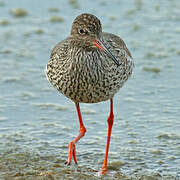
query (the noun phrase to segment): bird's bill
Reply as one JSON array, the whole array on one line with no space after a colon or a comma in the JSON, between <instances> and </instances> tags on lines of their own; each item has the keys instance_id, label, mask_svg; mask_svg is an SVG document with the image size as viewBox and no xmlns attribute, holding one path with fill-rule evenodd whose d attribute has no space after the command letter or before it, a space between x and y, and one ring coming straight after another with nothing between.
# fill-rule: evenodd
<instances>
[{"instance_id":1,"label":"bird's bill","mask_svg":"<svg viewBox=\"0 0 180 180\"><path fill-rule=\"evenodd\" d=\"M98 48L102 50L108 54L115 63L119 66L120 65L119 62L116 58L111 52L105 45L102 40L98 39L94 41L94 45Z\"/></svg>"}]
</instances>

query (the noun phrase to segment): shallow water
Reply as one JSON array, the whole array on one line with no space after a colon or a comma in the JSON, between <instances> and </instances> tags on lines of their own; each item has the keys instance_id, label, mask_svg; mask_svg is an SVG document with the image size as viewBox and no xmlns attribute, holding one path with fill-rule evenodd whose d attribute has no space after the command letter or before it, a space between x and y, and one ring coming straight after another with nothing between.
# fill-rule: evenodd
<instances>
[{"instance_id":1,"label":"shallow water","mask_svg":"<svg viewBox=\"0 0 180 180\"><path fill-rule=\"evenodd\" d=\"M28 0L2 0L0 4L0 121L0 179L119 179L180 179L180 72L180 43L180 1L176 0L163 2L154 0L150 1L138 0L134 1L116 0L111 1L103 0L90 2L86 0L76 1L55 0L51 1L45 0L32 1ZM82 115L87 131L86 135L77 145L77 152L78 166L65 167L64 163L67 153L68 143L77 135L79 126L74 104L54 89L47 81L44 73L44 69L49 57L51 50L56 43L68 36L73 19L82 12L88 12L97 15L102 21L104 31L115 33L125 41L135 60L135 69L131 78L117 94L114 99L114 109L115 117L111 141L109 157L109 174L104 177L98 177L97 173L103 163L107 131L107 118L109 110L109 101L97 104L81 104ZM14 14L13 8L23 8L28 13Z\"/></svg>"}]
</instances>

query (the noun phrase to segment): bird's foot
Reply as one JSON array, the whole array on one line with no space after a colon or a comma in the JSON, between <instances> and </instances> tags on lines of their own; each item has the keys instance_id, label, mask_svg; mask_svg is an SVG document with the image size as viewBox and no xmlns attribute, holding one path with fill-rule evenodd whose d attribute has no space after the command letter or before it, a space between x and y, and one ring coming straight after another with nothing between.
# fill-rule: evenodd
<instances>
[{"instance_id":1,"label":"bird's foot","mask_svg":"<svg viewBox=\"0 0 180 180\"><path fill-rule=\"evenodd\" d=\"M72 161L72 155L75 163L76 164L77 164L76 153L75 147L75 143L74 142L70 142L69 145L68 155L67 159L65 163L66 165L70 165Z\"/></svg>"},{"instance_id":2,"label":"bird's foot","mask_svg":"<svg viewBox=\"0 0 180 180\"><path fill-rule=\"evenodd\" d=\"M108 171L107 166L105 166L103 165L100 172L101 175L105 175L107 172Z\"/></svg>"}]
</instances>

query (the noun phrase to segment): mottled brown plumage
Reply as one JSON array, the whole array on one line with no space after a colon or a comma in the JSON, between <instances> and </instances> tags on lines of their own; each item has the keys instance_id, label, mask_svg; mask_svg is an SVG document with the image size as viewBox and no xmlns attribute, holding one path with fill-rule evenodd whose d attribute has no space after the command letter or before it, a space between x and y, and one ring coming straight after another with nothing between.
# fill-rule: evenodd
<instances>
[{"instance_id":1,"label":"mottled brown plumage","mask_svg":"<svg viewBox=\"0 0 180 180\"><path fill-rule=\"evenodd\" d=\"M74 21L72 25L71 34L65 39L57 44L52 51L49 62L48 61L46 72L48 79L53 86L60 92L70 99L75 102L78 112L79 108L79 103L95 103L108 100L113 98L114 96L123 85L125 81L129 78L132 72L133 68L133 60L131 55L125 44L122 39L115 35L110 33L102 32L101 22L96 16L89 14L80 14ZM76 141L72 141L75 149ZM80 124L80 128L85 126ZM113 121L113 118L110 118L110 121ZM83 135L86 133L83 131ZM70 149L74 149L71 146ZM113 115L113 113L109 115Z\"/></svg>"},{"instance_id":2,"label":"mottled brown plumage","mask_svg":"<svg viewBox=\"0 0 180 180\"><path fill-rule=\"evenodd\" d=\"M99 20L94 16L89 14L84 14L77 17L73 23L71 33L71 35L56 45L51 54L51 58L48 63L46 72L49 80L55 88L73 101L77 103L94 103L107 100L113 97L114 95L129 77L131 75L133 67L133 61L131 55L122 39L112 34L102 32L101 24ZM117 66L105 52L95 46L92 42L100 36L105 44L120 63L120 66ZM82 30L90 33L88 34L82 35L78 32Z\"/></svg>"}]
</instances>

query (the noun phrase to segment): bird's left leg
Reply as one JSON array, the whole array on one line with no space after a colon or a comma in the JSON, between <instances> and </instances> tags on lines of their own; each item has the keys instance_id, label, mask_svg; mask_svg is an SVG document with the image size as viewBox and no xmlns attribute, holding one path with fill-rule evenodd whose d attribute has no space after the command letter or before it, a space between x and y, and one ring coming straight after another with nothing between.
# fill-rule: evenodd
<instances>
[{"instance_id":1,"label":"bird's left leg","mask_svg":"<svg viewBox=\"0 0 180 180\"><path fill-rule=\"evenodd\" d=\"M108 124L108 131L107 142L105 156L103 165L101 170L101 174L105 174L107 171L107 164L108 154L110 142L111 133L113 124L114 117L113 110L113 99L110 99L110 114L107 120Z\"/></svg>"},{"instance_id":2,"label":"bird's left leg","mask_svg":"<svg viewBox=\"0 0 180 180\"><path fill-rule=\"evenodd\" d=\"M72 155L74 160L74 161L77 165L76 152L75 147L75 143L76 143L85 135L86 129L83 123L81 114L80 110L79 103L76 103L76 108L79 120L80 127L80 131L78 135L74 140L69 143L68 157L66 162L64 163L70 165L72 161Z\"/></svg>"}]
</instances>

